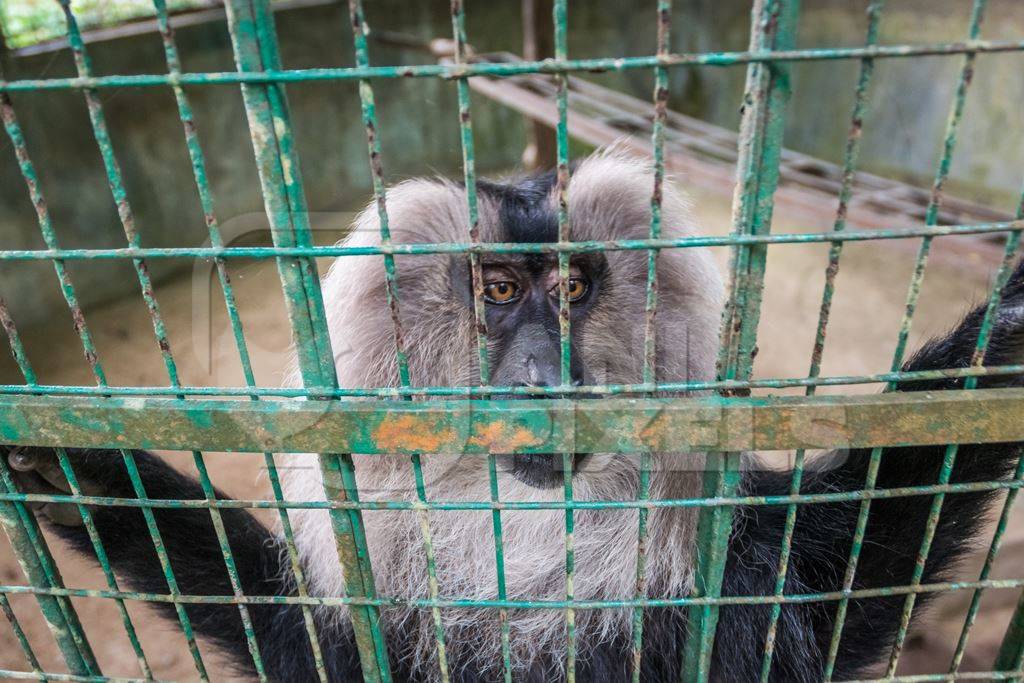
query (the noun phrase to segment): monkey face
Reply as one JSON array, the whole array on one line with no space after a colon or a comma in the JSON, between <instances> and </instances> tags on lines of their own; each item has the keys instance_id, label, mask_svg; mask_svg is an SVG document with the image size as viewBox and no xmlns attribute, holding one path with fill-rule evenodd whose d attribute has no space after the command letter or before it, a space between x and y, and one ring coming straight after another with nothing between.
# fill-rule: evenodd
<instances>
[{"instance_id":1,"label":"monkey face","mask_svg":"<svg viewBox=\"0 0 1024 683\"><path fill-rule=\"evenodd\" d=\"M324 295L339 381L346 387L394 387L402 383L392 316L397 309L409 385L466 388L483 383L499 388L495 398L510 398L500 388L553 387L554 393L514 392L517 399L528 393L540 400L559 397L557 386L572 385L574 398L596 398L586 387L614 385L618 395L630 395L626 387L644 382L648 251L613 247L599 253L572 253L567 284L570 359L566 381L562 379L557 254L537 249L480 251L479 255L488 375L481 376L476 301L470 253L395 254L398 305L389 304L383 260L378 254L338 258L324 282ZM537 245L559 243L560 194L554 172L523 178L476 182L476 224L469 215L466 186L443 180L409 180L389 189L387 199L390 235L394 244L467 243L474 231L480 243ZM708 251L698 247L660 249L656 256L658 278L654 377L659 382L701 381L713 377L723 286L716 266ZM626 242L649 237L652 225L650 168L642 162L611 150L591 156L572 168L568 182L568 239L575 242ZM524 489L558 486L562 483L563 455L561 454L498 455L511 478ZM610 480L629 480L634 466L628 456L577 453L572 455L580 491ZM698 233L684 196L666 183L660 218L661 237L669 239ZM479 482L479 458L445 456L426 459L428 480L472 486ZM380 242L379 214L372 206L356 220L346 246L372 246ZM383 483L391 468L378 462L376 473Z\"/></svg>"}]
</instances>

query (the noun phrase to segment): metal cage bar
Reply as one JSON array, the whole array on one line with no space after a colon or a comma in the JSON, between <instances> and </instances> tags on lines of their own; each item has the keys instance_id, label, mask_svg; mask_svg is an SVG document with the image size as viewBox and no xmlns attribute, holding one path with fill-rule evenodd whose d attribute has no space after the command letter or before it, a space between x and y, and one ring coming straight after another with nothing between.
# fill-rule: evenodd
<instances>
[{"instance_id":1,"label":"metal cage bar","mask_svg":"<svg viewBox=\"0 0 1024 683\"><path fill-rule=\"evenodd\" d=\"M63 586L61 576L43 537L37 521L22 502L16 501L0 506L0 518L22 572L32 584L57 588ZM70 671L77 674L98 675L100 670L78 617L70 600L58 596L37 598L43 616ZM17 364L29 384L35 380L35 375L28 363L22 343L4 301L0 298L0 324L4 329ZM18 492L5 459L0 458L0 492L10 494Z\"/></svg>"},{"instance_id":2,"label":"metal cage bar","mask_svg":"<svg viewBox=\"0 0 1024 683\"><path fill-rule=\"evenodd\" d=\"M214 207L212 191L208 180L206 164L188 97L179 83L172 86L187 148L211 246L224 247ZM247 387L254 387L256 382L240 316L225 259L216 257L214 261L244 380ZM169 75L181 76L181 66L165 0L153 0ZM285 508L280 508L279 518L298 593L303 596L309 594L295 545L293 531ZM308 606L302 606L303 617L319 678L325 683L327 676L311 610ZM275 498L278 502L284 500L273 452L264 452L264 462ZM244 611L242 617L257 670L262 671L256 643L251 634L251 621ZM215 522L218 535L222 532L220 522ZM204 489L211 488L208 481L202 481ZM218 538L223 547L227 545ZM197 459L197 470L201 463ZM259 400L254 394L253 400Z\"/></svg>"},{"instance_id":3,"label":"metal cage bar","mask_svg":"<svg viewBox=\"0 0 1024 683\"><path fill-rule=\"evenodd\" d=\"M1005 286L1012 271L1013 263L1019 254L1021 243L1021 233L1017 231L1008 235L1004 249L1004 255L998 271L993 279L992 289L973 359L972 366L977 367L982 364ZM986 557L979 575L980 580L987 579L1000 549L1002 541L1017 494L1010 489L1003 504ZM959 671L970 633L980 607L982 591L978 590L973 594L964 620L964 624L956 646L949 670L951 674ZM1024 478L1024 458L1019 460L1013 476L1015 480ZM1024 216L1024 192L1023 190L1018 204L1017 215ZM977 377L965 379L966 388L975 388Z\"/></svg>"},{"instance_id":4,"label":"metal cage bar","mask_svg":"<svg viewBox=\"0 0 1024 683\"><path fill-rule=\"evenodd\" d=\"M288 111L281 85L242 85L242 91L259 172L262 192L275 246L310 246L312 242L297 155L293 147ZM304 385L316 393L317 388L331 389L338 386L315 262L308 258L278 258L278 266L297 350L299 367ZM225 5L238 70L275 70L281 67L269 1L233 0ZM376 595L361 516L357 509L332 511L330 515L340 561L344 568L347 594L370 598ZM351 614L364 678L369 681L389 681L390 677L386 649L380 629L378 607L369 605L352 610ZM352 456L331 450L317 449L326 500L358 500Z\"/></svg>"},{"instance_id":5,"label":"metal cage bar","mask_svg":"<svg viewBox=\"0 0 1024 683\"><path fill-rule=\"evenodd\" d=\"M94 89L85 89L83 93L89 114L93 136L99 148L112 197L129 247L141 247L141 239L136 227L135 216L127 195L120 166L116 158L99 95ZM156 339L171 386L180 385L177 367L171 351L164 321L159 309L148 268L144 259L133 259L133 264L144 301L148 310ZM86 78L92 77L91 62L69 0L59 0L65 17L68 41L79 77ZM178 586L152 510L144 507L142 511L148 531L153 541L162 570L172 595L178 593ZM176 611L197 672L201 680L208 680L205 664L194 636L190 619L183 607L177 606ZM132 451L122 448L120 452L136 495L146 496Z\"/></svg>"},{"instance_id":6,"label":"metal cage bar","mask_svg":"<svg viewBox=\"0 0 1024 683\"><path fill-rule=\"evenodd\" d=\"M373 191L379 224L381 246L389 246L391 242L384 176L375 103L372 85L367 78L359 81L359 91L362 119L365 128ZM394 255L384 254L386 298L392 318L395 353L401 387L409 387L411 383L400 313L398 278ZM366 67L370 64L367 36L369 30L361 0L349 0L349 16L353 34L356 66ZM429 511L419 508L416 513L419 521L426 564L428 591L432 598L437 598L439 587L430 526ZM441 681L447 683L449 676L444 629L440 610L435 606L432 611L437 658ZM412 453L410 459L417 498L421 504L427 502L426 491L422 468L421 453Z\"/></svg>"},{"instance_id":7,"label":"metal cage bar","mask_svg":"<svg viewBox=\"0 0 1024 683\"><path fill-rule=\"evenodd\" d=\"M740 133L740 145L733 205L733 234L761 235L770 232L774 192L777 184L785 109L790 90L788 64L771 63L765 66L753 63L748 69ZM723 313L722 338L718 367L720 379L749 379L755 351L767 249L763 244L734 245L730 261L730 294ZM731 510L713 509L701 514L698 524L695 594L714 597L720 593L732 523ZM793 45L799 0L756 0L751 11L751 50L789 49ZM689 677L705 679L709 674L718 614L714 605L690 611L690 628L684 651L684 669ZM740 452L708 453L703 484L705 496L728 496L736 492L740 477Z\"/></svg>"},{"instance_id":8,"label":"metal cage bar","mask_svg":"<svg viewBox=\"0 0 1024 683\"><path fill-rule=\"evenodd\" d=\"M926 224L936 224L945 182L949 173L968 91L973 78L975 55L969 51L965 56L947 127L942 153L925 219ZM895 357L902 358L916 307L932 241L931 237L925 237L922 241L907 300L906 310ZM944 500L944 494L935 494L925 531L918 554L912 581L917 584L921 581ZM903 605L900 622L886 671L887 676L895 676L916 599L908 596ZM991 329L995 322L995 315L1001 288L994 286L979 334L972 364L980 366L987 348ZM977 39L988 0L973 0L967 39ZM958 451L958 444L954 443L947 446L939 479L940 484L948 483ZM976 378L966 378L964 387L969 390L976 387ZM1006 245L1015 246L1012 236Z\"/></svg>"},{"instance_id":9,"label":"metal cage bar","mask_svg":"<svg viewBox=\"0 0 1024 683\"><path fill-rule=\"evenodd\" d=\"M505 77L532 73L617 72L635 69L649 69L662 65L672 67L732 66L754 64L775 64L814 61L829 61L870 58L887 59L960 55L967 53L1004 53L1024 51L1024 40L978 40L974 41L884 45L871 48L768 49L728 52L674 53L663 59L655 56L529 61L510 63L477 63L460 65L428 64L394 66L321 68L309 69L241 70L233 72L208 72L183 74L176 81L166 75L125 75L21 80L0 82L0 92L170 86L174 81L184 85L226 85L286 83L307 81L418 78L453 78L479 76Z\"/></svg>"},{"instance_id":10,"label":"metal cage bar","mask_svg":"<svg viewBox=\"0 0 1024 683\"><path fill-rule=\"evenodd\" d=\"M479 212L476 183L475 156L471 111L471 98L468 80L462 76L456 80L460 126L460 139L463 156L464 183L466 190L470 242L474 245L480 244L479 223ZM485 386L490 383L490 371L482 269L479 253L469 253L473 298L473 309L480 383ZM496 508L491 511L495 556L495 566L497 597L501 600L507 599L501 509ZM456 64L466 63L468 42L465 26L465 8L462 0L452 0L451 9L455 47L453 56ZM511 647L511 635L507 609L501 607L498 611L502 658L502 670L504 683L512 683ZM487 472L491 502L496 505L500 500L496 456L492 453L487 455Z\"/></svg>"},{"instance_id":11,"label":"metal cage bar","mask_svg":"<svg viewBox=\"0 0 1024 683\"><path fill-rule=\"evenodd\" d=\"M844 155L841 187L839 193L837 210L833 230L838 233L845 230L847 212L852 195L857 162L867 105L869 88L874 70L873 59L863 59L861 63ZM844 241L834 241L830 246L823 290L808 376L815 378L819 376L834 292ZM776 595L784 594L798 506L794 504L788 507L774 591ZM767 683L770 675L779 618L781 614L781 604L774 604L772 610L766 640L761 675L761 683ZM868 24L865 44L869 48L877 43L880 20L885 0L872 0L868 10ZM804 470L806 449L796 449L789 493L799 496ZM805 396L815 395L817 385L811 384L805 389Z\"/></svg>"},{"instance_id":12,"label":"metal cage bar","mask_svg":"<svg viewBox=\"0 0 1024 683\"><path fill-rule=\"evenodd\" d=\"M664 180L664 157L665 125L669 95L668 70L660 65L655 70L654 99L654 121L652 133L653 163L653 185L650 205L651 217L648 237L653 241L661 237L661 216ZM656 384L657 335L656 326L657 304L657 263L659 251L651 248L647 253L647 273L645 307L643 384ZM639 600L647 595L647 544L649 508L641 506L638 510L636 578L635 598ZM632 624L632 683L640 683L642 667L644 611L642 607L634 609ZM663 56L669 54L672 5L671 0L659 0L657 7L657 28L656 41L658 55ZM642 503L650 498L651 453L646 450L640 454L640 462L637 498Z\"/></svg>"},{"instance_id":13,"label":"metal cage bar","mask_svg":"<svg viewBox=\"0 0 1024 683\"><path fill-rule=\"evenodd\" d=\"M43 676L43 670L33 649L13 610L5 593L0 591L0 608L9 624L22 651L34 675L42 680Z\"/></svg>"},{"instance_id":14,"label":"metal cage bar","mask_svg":"<svg viewBox=\"0 0 1024 683\"><path fill-rule=\"evenodd\" d=\"M117 592L119 588L105 549L97 532L91 512L82 503L76 502L76 508L82 520L109 589ZM11 318L4 302L0 299L0 319L6 332L26 383L35 383L36 376L24 353L14 322ZM136 657L137 662L144 677L149 678L153 676L148 660L141 647L137 633L122 599L115 600L124 629ZM55 448L59 464L71 490L72 497L81 497L83 494L64 448Z\"/></svg>"}]
</instances>

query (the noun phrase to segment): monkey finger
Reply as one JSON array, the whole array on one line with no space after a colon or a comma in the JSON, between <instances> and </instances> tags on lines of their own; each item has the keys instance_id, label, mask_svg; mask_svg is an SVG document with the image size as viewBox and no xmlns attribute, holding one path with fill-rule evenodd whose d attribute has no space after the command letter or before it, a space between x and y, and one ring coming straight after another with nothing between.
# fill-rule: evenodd
<instances>
[{"instance_id":1,"label":"monkey finger","mask_svg":"<svg viewBox=\"0 0 1024 683\"><path fill-rule=\"evenodd\" d=\"M71 488L54 452L50 449L29 448L31 449L14 449L8 455L8 462L13 469L22 473L35 473L44 480L59 493L71 493Z\"/></svg>"},{"instance_id":2,"label":"monkey finger","mask_svg":"<svg viewBox=\"0 0 1024 683\"><path fill-rule=\"evenodd\" d=\"M81 526L85 523L78 506L70 503L54 503L50 502L43 505L39 510L45 515L55 524L62 526Z\"/></svg>"},{"instance_id":3,"label":"monkey finger","mask_svg":"<svg viewBox=\"0 0 1024 683\"><path fill-rule=\"evenodd\" d=\"M15 453L8 456L8 460L11 465L13 477L20 491L29 494L66 495L67 491L55 487L32 466L35 461L33 457L24 453ZM84 523L76 506L71 504L40 501L28 501L24 503L33 511L43 514L56 524L66 526L77 526Z\"/></svg>"}]
</instances>

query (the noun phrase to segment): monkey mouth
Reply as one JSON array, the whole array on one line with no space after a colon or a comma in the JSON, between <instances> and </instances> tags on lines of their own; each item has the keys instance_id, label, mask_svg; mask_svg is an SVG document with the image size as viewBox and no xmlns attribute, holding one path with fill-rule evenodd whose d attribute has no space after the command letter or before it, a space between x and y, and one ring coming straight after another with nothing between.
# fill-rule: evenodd
<instances>
[{"instance_id":1,"label":"monkey mouth","mask_svg":"<svg viewBox=\"0 0 1024 683\"><path fill-rule=\"evenodd\" d=\"M522 483L537 489L552 489L563 485L565 478L565 470L562 453L543 453L541 454L501 454L497 456L497 461L503 472L506 472ZM579 474L578 466L591 454L588 453L572 453L572 472L574 477Z\"/></svg>"}]
</instances>

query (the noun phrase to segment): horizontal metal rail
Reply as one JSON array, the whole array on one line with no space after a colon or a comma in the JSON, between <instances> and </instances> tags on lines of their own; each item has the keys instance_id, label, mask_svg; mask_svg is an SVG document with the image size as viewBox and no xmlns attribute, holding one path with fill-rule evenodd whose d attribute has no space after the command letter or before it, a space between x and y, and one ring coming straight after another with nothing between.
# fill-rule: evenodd
<instances>
[{"instance_id":1,"label":"horizontal metal rail","mask_svg":"<svg viewBox=\"0 0 1024 683\"><path fill-rule=\"evenodd\" d=\"M943 593L979 589L1014 589L1024 586L1024 579L990 579L982 581L944 582L931 584L901 585L827 592L774 595L755 595L711 597L633 598L598 600L514 600L455 598L432 599L428 598L413 599L389 597L368 598L356 597L184 595L176 595L90 589L57 588L17 585L0 585L0 593L45 595L129 600L178 604L209 604L304 605L343 606L347 605L389 607L407 606L417 608L455 608L566 609L616 609L636 607L657 608L704 605L733 605L798 604L928 593Z\"/></svg>"},{"instance_id":2,"label":"horizontal metal rail","mask_svg":"<svg viewBox=\"0 0 1024 683\"><path fill-rule=\"evenodd\" d=\"M1024 230L1024 219L981 224L920 226L882 230L851 231L840 233L789 233L738 235L699 235L673 238L537 243L426 243L365 246L239 247L198 247L75 249L0 250L0 261L132 259L143 258L231 258L264 259L283 257L336 257L378 255L416 255L473 253L585 253L763 244L827 243L902 239L1000 233Z\"/></svg>"},{"instance_id":3,"label":"horizontal metal rail","mask_svg":"<svg viewBox=\"0 0 1024 683\"><path fill-rule=\"evenodd\" d=\"M454 511L579 510L734 507L739 506L781 506L795 504L811 505L896 498L921 495L975 493L1000 490L1016 491L1024 487L1024 480L1014 479L952 484L938 484L813 494L796 494L765 496L727 496L672 499L620 500L474 501L463 500L411 501L396 500L310 501L225 499L221 500L126 498L57 494L0 493L0 501L31 503L64 503L106 507L126 507L180 509L287 509L399 511L405 510L450 512Z\"/></svg>"},{"instance_id":4,"label":"horizontal metal rail","mask_svg":"<svg viewBox=\"0 0 1024 683\"><path fill-rule=\"evenodd\" d=\"M0 396L0 436L8 444L108 448L213 449L227 451L283 452L420 453L684 452L702 450L761 450L982 443L1024 441L1024 388L980 390L895 393L859 396L735 397L568 400L371 401L355 400L315 401L274 400L252 401L150 398L108 398L56 396Z\"/></svg>"},{"instance_id":5,"label":"horizontal metal rail","mask_svg":"<svg viewBox=\"0 0 1024 683\"><path fill-rule=\"evenodd\" d=\"M348 67L227 72L183 73L178 75L156 74L0 81L0 92L190 85L291 83L314 81L402 78L431 78L456 79L477 76L501 77L531 73L609 72L660 67L738 66L756 63L826 61L870 58L875 59L1024 51L1024 40L975 40L971 41L864 47L694 53L682 53L624 58L550 59L509 64L478 63Z\"/></svg>"},{"instance_id":6,"label":"horizontal metal rail","mask_svg":"<svg viewBox=\"0 0 1024 683\"><path fill-rule=\"evenodd\" d=\"M766 378L747 380L699 380L678 382L590 385L559 387L497 386L411 386L376 388L321 388L305 389L271 386L236 387L222 386L132 386L120 387L83 385L9 384L0 386L0 395L41 395L56 394L86 396L196 396L220 397L253 396L338 398L370 397L387 398L430 396L435 397L480 398L497 395L519 396L572 395L593 395L610 396L658 392L670 394L710 391L737 393L752 389L776 389L825 386L836 386L1002 376L1024 374L1024 364L893 372L863 375L816 376L784 378Z\"/></svg>"}]
</instances>

